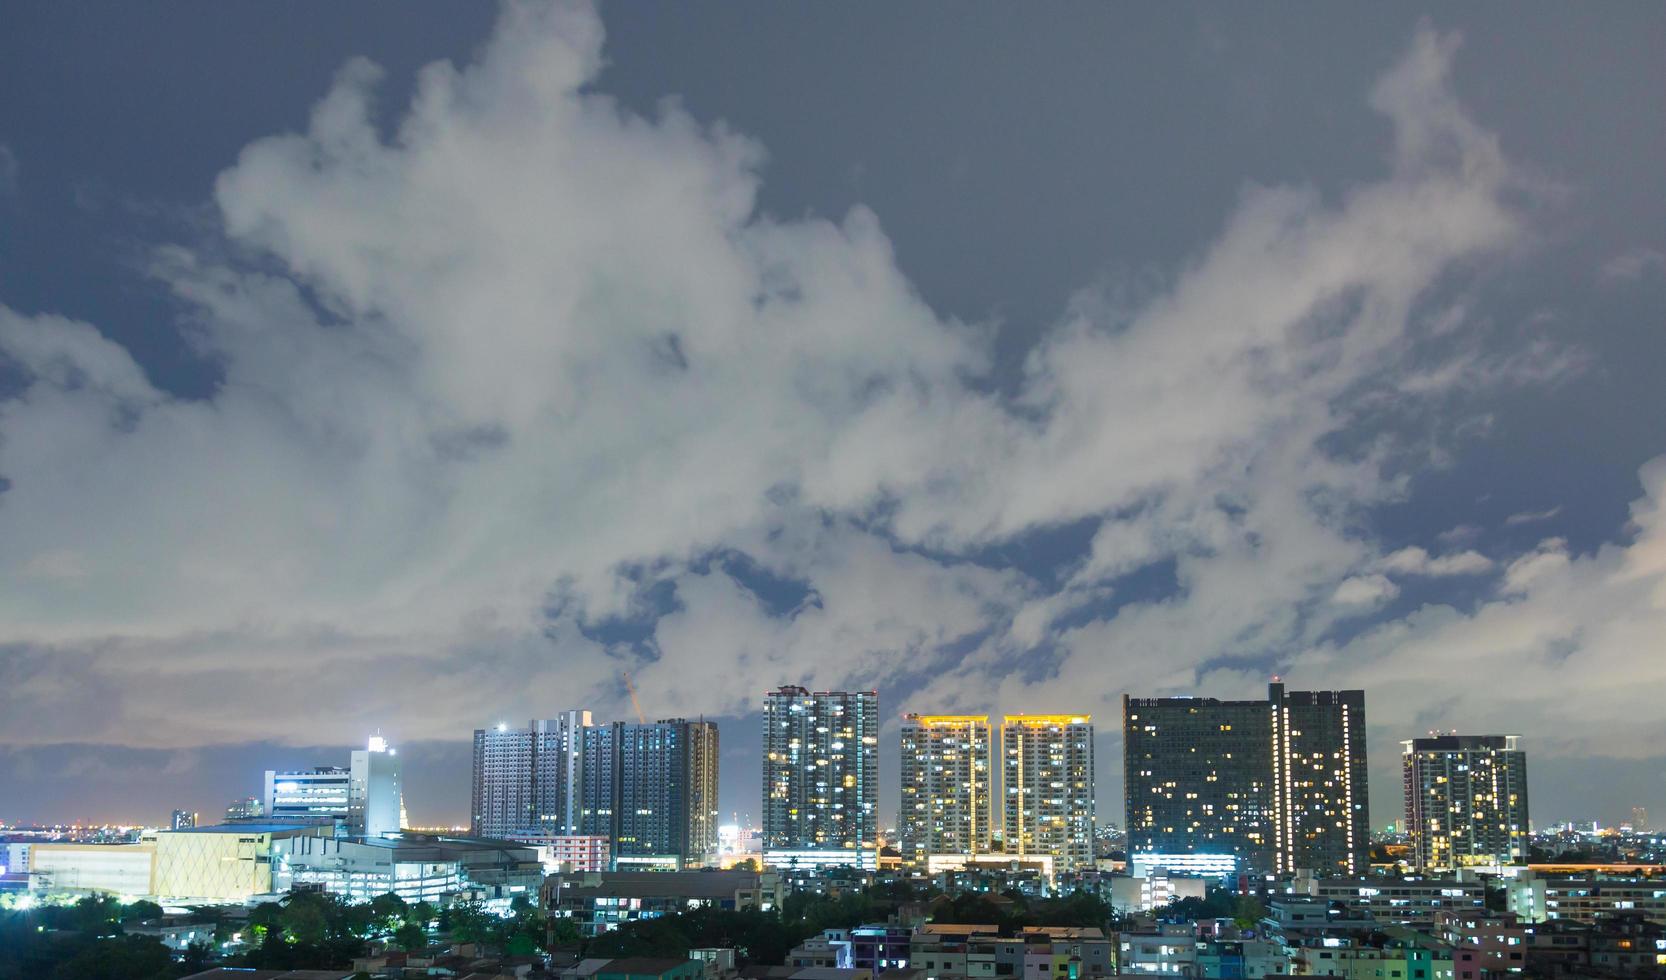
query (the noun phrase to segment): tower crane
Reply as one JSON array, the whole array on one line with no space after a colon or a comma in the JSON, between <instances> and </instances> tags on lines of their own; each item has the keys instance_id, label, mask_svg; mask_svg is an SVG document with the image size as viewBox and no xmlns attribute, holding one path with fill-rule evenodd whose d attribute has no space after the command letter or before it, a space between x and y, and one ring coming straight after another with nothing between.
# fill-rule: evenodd
<instances>
[{"instance_id":1,"label":"tower crane","mask_svg":"<svg viewBox=\"0 0 1666 980\"><path fill-rule=\"evenodd\" d=\"M638 698L637 693L631 678L630 671L622 671L622 679L629 695L632 706L640 724L646 724L646 720Z\"/></svg>"}]
</instances>

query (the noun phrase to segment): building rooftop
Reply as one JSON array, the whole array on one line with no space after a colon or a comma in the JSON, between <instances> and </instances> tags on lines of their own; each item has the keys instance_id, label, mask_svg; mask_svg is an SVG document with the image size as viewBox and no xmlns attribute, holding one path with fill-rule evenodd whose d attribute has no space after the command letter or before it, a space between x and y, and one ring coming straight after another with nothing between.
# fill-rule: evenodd
<instances>
[{"instance_id":1,"label":"building rooftop","mask_svg":"<svg viewBox=\"0 0 1666 980\"><path fill-rule=\"evenodd\" d=\"M758 872L746 871L703 871L590 873L562 876L562 890L611 897L648 897L652 896L729 897L739 888L756 887L760 876Z\"/></svg>"},{"instance_id":2,"label":"building rooftop","mask_svg":"<svg viewBox=\"0 0 1666 980\"><path fill-rule=\"evenodd\" d=\"M244 969L220 967L185 977L181 980L350 980L354 975L352 970L296 970L292 971Z\"/></svg>"},{"instance_id":3,"label":"building rooftop","mask_svg":"<svg viewBox=\"0 0 1666 980\"><path fill-rule=\"evenodd\" d=\"M214 833L219 834L277 834L293 832L317 833L322 825L316 822L285 821L283 822L236 822L159 831L161 833L200 834Z\"/></svg>"},{"instance_id":4,"label":"building rooftop","mask_svg":"<svg viewBox=\"0 0 1666 980\"><path fill-rule=\"evenodd\" d=\"M592 972L596 974L647 974L658 975L683 967L694 961L686 959L632 957L608 960Z\"/></svg>"}]
</instances>

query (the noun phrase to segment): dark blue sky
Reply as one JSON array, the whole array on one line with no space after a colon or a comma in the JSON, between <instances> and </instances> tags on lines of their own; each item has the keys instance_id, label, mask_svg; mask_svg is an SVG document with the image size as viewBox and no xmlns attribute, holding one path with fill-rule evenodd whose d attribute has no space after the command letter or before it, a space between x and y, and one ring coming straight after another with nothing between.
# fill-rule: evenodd
<instances>
[{"instance_id":1,"label":"dark blue sky","mask_svg":"<svg viewBox=\"0 0 1666 980\"><path fill-rule=\"evenodd\" d=\"M756 809L756 696L783 680L881 688L887 710L1093 710L1109 731L1121 693L1250 692L1277 669L1299 686L1368 686L1378 823L1397 814L1396 742L1418 724L1519 730L1534 756L1535 817L1616 819L1634 802L1666 808L1660 713L1662 644L1646 463L1666 451L1666 11L1645 4L1586 10L1555 4L1257 10L1182 4L1050 8L620 4L601 9L603 63L585 63L586 19L526 25L529 50L490 41L499 12L486 5L201 4L167 17L133 5L10 4L0 56L0 308L0 590L0 819L149 818L255 791L260 768L335 753L378 726L410 746L412 816L427 823L463 819L467 729L584 704L619 715L619 670L636 670L650 711L724 717L725 809ZM341 151L312 113L355 57L383 69L363 125L385 152ZM559 94L483 72L422 128L406 120L419 69L439 59L555 78ZM1101 819L1120 820L1119 740L1101 738ZM93 335L120 345L152 388L109 379ZM724 291L790 280L754 323ZM92 758L116 759L133 782L85 777ZM681 367L637 368L637 336ZM258 140L310 131L307 149ZM1487 567L1430 566L1472 551ZM1277 330L1248 341L1264 308Z\"/></svg>"}]
</instances>

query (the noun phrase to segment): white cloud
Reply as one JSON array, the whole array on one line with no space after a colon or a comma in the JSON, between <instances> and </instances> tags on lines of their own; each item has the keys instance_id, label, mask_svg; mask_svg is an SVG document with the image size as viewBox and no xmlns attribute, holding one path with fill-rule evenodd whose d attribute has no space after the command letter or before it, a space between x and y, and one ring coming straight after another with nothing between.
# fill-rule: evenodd
<instances>
[{"instance_id":1,"label":"white cloud","mask_svg":"<svg viewBox=\"0 0 1666 980\"><path fill-rule=\"evenodd\" d=\"M1377 564L1380 569L1394 574L1438 577L1482 574L1490 571L1495 567L1492 560L1472 549L1439 556L1431 556L1424 548L1409 545L1386 556Z\"/></svg>"},{"instance_id":2,"label":"white cloud","mask_svg":"<svg viewBox=\"0 0 1666 980\"><path fill-rule=\"evenodd\" d=\"M212 398L186 401L155 388L127 353L85 324L0 310L0 347L29 377L21 396L0 404L0 621L6 622L0 737L17 742L112 738L171 746L264 737L351 740L378 723L397 737L456 737L489 714L619 706L618 671L627 666L654 714L740 712L777 681L870 685L924 682L919 706L1107 708L1122 691L1229 690L1249 684L1268 655L1320 661L1329 628L1398 588L1384 574L1473 575L1492 567L1478 552L1385 559L1357 530L1363 510L1406 493L1406 465L1368 436L1381 401L1352 397L1411 377L1419 303L1436 284L1516 241L1522 221L1505 203L1520 187L1493 139L1464 116L1444 81L1455 43L1424 30L1370 99L1396 133L1389 173L1333 197L1304 186L1248 186L1218 235L1150 301L1130 310L1087 290L1030 355L1016 396L989 395L990 333L934 314L900 271L876 215L859 207L838 220L770 218L754 209L762 147L669 105L647 120L590 91L601 62L601 22L584 8L515 6L475 66L430 65L391 139L374 122L376 68L350 63L300 133L253 142L214 188L227 243L159 249L154 272L183 302L194 338L225 372ZM989 557L991 546L1080 519L1103 519L1089 553L1055 588ZM808 595L788 616L711 554L737 553ZM596 638L610 617L641 615L655 586L676 599L641 647ZM1112 581L1165 562L1176 590L1117 595ZM1529 597L1570 572L1516 562L1504 578ZM1434 365L1420 391L1463 387L1474 374ZM1320 448L1337 434L1359 436L1347 454ZM1400 657L1361 640L1360 662Z\"/></svg>"},{"instance_id":3,"label":"white cloud","mask_svg":"<svg viewBox=\"0 0 1666 980\"><path fill-rule=\"evenodd\" d=\"M1366 687L1373 693L1373 723L1413 731L1434 728L1526 733L1529 752L1557 755L1610 755L1634 758L1656 754L1666 731L1666 718L1659 710L1660 691L1666 690L1666 658L1660 655L1666 619L1666 460L1663 456L1640 470L1645 495L1632 505L1633 531L1630 541L1609 545L1588 556L1573 557L1562 542L1553 538L1511 564L1496 594L1469 612L1433 605L1411 616L1376 627L1340 647L1319 646L1296 660L1297 668Z\"/></svg>"},{"instance_id":4,"label":"white cloud","mask_svg":"<svg viewBox=\"0 0 1666 980\"><path fill-rule=\"evenodd\" d=\"M1542 511L1513 513L1503 521L1508 526L1517 526L1551 520L1560 514L1563 508L1560 504Z\"/></svg>"},{"instance_id":5,"label":"white cloud","mask_svg":"<svg viewBox=\"0 0 1666 980\"><path fill-rule=\"evenodd\" d=\"M1392 599L1399 594L1399 587L1383 574L1368 575L1351 577L1339 584L1332 596L1332 601L1343 606L1355 606L1374 607Z\"/></svg>"}]
</instances>

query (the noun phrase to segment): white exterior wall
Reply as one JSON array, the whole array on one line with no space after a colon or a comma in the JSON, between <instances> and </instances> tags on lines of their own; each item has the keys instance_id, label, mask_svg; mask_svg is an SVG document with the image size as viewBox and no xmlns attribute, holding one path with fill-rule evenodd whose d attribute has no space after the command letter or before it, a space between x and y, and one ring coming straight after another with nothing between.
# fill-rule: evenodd
<instances>
[{"instance_id":1,"label":"white exterior wall","mask_svg":"<svg viewBox=\"0 0 1666 980\"><path fill-rule=\"evenodd\" d=\"M33 844L30 849L30 871L37 876L36 883L48 893L93 892L140 896L152 894L155 848L149 844Z\"/></svg>"}]
</instances>

